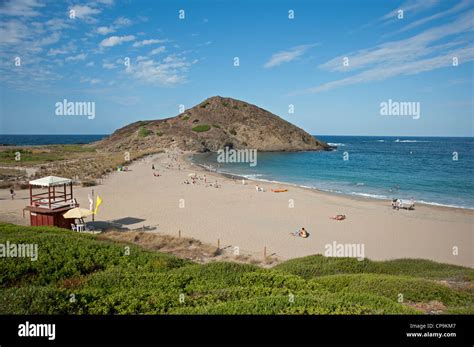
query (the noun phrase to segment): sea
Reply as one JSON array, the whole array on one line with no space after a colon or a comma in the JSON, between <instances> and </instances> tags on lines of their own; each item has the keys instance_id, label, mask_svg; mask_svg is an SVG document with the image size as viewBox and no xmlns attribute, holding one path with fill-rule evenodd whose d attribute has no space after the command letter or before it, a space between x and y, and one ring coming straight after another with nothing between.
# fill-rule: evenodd
<instances>
[{"instance_id":1,"label":"sea","mask_svg":"<svg viewBox=\"0 0 474 347\"><path fill-rule=\"evenodd\" d=\"M367 136L322 136L314 136L338 148L334 151L326 152L279 152L271 153L257 152L257 165L252 167L249 163L217 163L217 153L208 153L193 155L193 161L197 164L212 168L217 171L246 178L264 181L288 183L308 188L340 194L379 199L413 199L418 202L435 205L474 209L474 138L448 137L403 137Z\"/></svg>"},{"instance_id":2,"label":"sea","mask_svg":"<svg viewBox=\"0 0 474 347\"><path fill-rule=\"evenodd\" d=\"M85 144L93 142L98 141L104 138L109 135L0 135L0 145L10 145L23 146L42 145L69 144Z\"/></svg>"}]
</instances>

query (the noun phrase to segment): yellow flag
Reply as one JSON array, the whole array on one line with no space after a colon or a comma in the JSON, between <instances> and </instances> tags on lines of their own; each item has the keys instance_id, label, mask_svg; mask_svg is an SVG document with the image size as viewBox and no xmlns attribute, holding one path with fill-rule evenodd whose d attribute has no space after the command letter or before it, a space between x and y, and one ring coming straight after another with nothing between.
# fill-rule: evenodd
<instances>
[{"instance_id":1,"label":"yellow flag","mask_svg":"<svg viewBox=\"0 0 474 347\"><path fill-rule=\"evenodd\" d=\"M99 205L102 203L102 198L101 200L100 196L97 196L96 204L94 214L97 214Z\"/></svg>"}]
</instances>

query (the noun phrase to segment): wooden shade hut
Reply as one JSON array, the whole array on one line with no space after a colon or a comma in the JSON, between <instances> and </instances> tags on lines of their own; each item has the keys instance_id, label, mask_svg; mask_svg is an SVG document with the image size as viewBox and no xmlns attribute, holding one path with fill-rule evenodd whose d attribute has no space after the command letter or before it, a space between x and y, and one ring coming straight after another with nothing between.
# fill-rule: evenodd
<instances>
[{"instance_id":1,"label":"wooden shade hut","mask_svg":"<svg viewBox=\"0 0 474 347\"><path fill-rule=\"evenodd\" d=\"M70 222L62 216L64 213L71 209L79 206L73 195L72 180L65 178L53 176L49 176L34 180L29 182L30 196L30 204L23 209L30 212L30 222L31 226L54 226L66 228L70 229Z\"/></svg>"}]
</instances>

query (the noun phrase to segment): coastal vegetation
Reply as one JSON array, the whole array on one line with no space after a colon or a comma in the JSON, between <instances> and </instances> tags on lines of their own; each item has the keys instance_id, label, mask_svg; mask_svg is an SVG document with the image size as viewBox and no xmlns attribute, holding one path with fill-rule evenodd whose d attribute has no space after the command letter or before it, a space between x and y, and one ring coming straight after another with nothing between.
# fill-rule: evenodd
<instances>
[{"instance_id":1,"label":"coastal vegetation","mask_svg":"<svg viewBox=\"0 0 474 347\"><path fill-rule=\"evenodd\" d=\"M149 154L160 152L160 149L153 148L149 149L108 153L97 149L94 145L44 145L46 146L12 147L0 148L0 188L7 188L14 187L17 189L27 188L27 182L32 179L51 175L72 178L77 182L83 185L94 185L96 180L102 178L116 169L116 167L130 164L133 161ZM129 153L129 158L126 158L125 153Z\"/></svg>"},{"instance_id":2,"label":"coastal vegetation","mask_svg":"<svg viewBox=\"0 0 474 347\"><path fill-rule=\"evenodd\" d=\"M53 227L26 227L9 224L0 224L0 244L11 243L38 244L38 260L34 261L28 258L4 258L0 263L0 314L411 314L434 313L474 313L473 286L474 270L461 267L411 259L377 262L368 260L360 262L349 258L329 258L314 256L291 260L271 268L228 262L213 262L201 264L172 255L143 248L134 244L106 240L103 235L81 234Z\"/></svg>"},{"instance_id":3,"label":"coastal vegetation","mask_svg":"<svg viewBox=\"0 0 474 347\"><path fill-rule=\"evenodd\" d=\"M209 130L210 130L211 127L210 126L206 124L201 124L203 125L199 125L192 128L193 131L198 132L205 132Z\"/></svg>"}]
</instances>

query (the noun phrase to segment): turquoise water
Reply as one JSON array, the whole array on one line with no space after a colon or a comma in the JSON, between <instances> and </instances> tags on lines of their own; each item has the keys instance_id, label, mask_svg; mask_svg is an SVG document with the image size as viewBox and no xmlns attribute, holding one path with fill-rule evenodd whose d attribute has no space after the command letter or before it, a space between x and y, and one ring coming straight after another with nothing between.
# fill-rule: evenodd
<instances>
[{"instance_id":1,"label":"turquoise water","mask_svg":"<svg viewBox=\"0 0 474 347\"><path fill-rule=\"evenodd\" d=\"M217 153L196 154L192 159L198 164L211 165L219 171L260 180L285 182L331 192L376 198L413 198L419 202L467 208L474 208L474 138L406 137L320 136L316 138L338 146L337 150L332 152L258 153L258 161L256 167L250 167L248 163L238 163L220 164L217 169ZM455 151L459 160L453 160ZM349 157L344 161L344 154Z\"/></svg>"}]
</instances>

